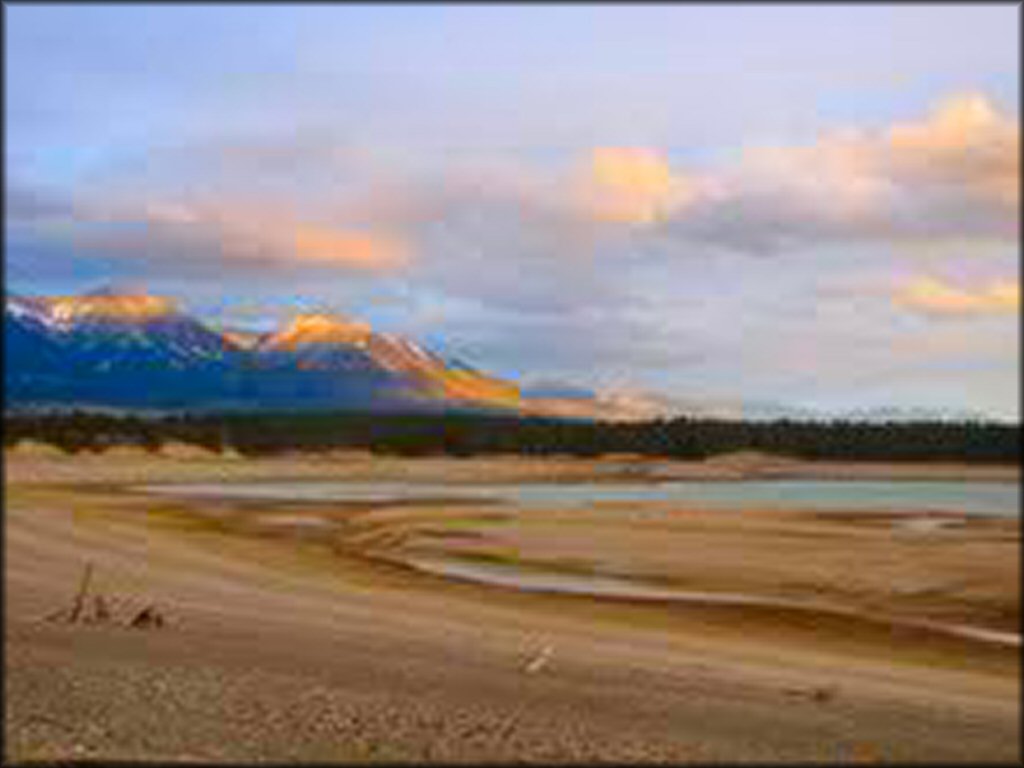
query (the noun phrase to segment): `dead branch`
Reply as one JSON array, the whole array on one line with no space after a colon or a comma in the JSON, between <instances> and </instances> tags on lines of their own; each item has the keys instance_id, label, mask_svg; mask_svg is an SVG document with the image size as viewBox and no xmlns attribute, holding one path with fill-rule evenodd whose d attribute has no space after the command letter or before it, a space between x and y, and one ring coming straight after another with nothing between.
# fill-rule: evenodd
<instances>
[{"instance_id":1,"label":"dead branch","mask_svg":"<svg viewBox=\"0 0 1024 768\"><path fill-rule=\"evenodd\" d=\"M92 576L93 564L90 562L86 564L80 584L78 593L76 597L70 614L68 620L71 623L77 622L84 606L85 599Z\"/></svg>"},{"instance_id":2,"label":"dead branch","mask_svg":"<svg viewBox=\"0 0 1024 768\"><path fill-rule=\"evenodd\" d=\"M151 628L161 628L164 623L162 614L158 611L154 605L149 605L138 612L129 623L130 628L148 629Z\"/></svg>"}]
</instances>

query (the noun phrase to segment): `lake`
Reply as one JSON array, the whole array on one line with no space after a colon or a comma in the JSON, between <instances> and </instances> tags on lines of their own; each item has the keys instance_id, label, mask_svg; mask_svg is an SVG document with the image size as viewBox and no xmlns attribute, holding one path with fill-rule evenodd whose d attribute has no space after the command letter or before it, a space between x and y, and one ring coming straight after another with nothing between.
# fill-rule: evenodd
<instances>
[{"instance_id":1,"label":"lake","mask_svg":"<svg viewBox=\"0 0 1024 768\"><path fill-rule=\"evenodd\" d=\"M135 488L146 492L184 496L295 501L339 501L382 502L426 500L451 500L526 506L574 507L599 502L638 502L649 501L689 503L706 507L736 507L789 508L875 512L930 511L989 517L1016 518L1020 513L1020 486L1017 482L958 481L796 480L771 480L628 482L586 482L479 484L469 485L390 481L368 482L319 482L209 483L146 485Z\"/></svg>"}]
</instances>

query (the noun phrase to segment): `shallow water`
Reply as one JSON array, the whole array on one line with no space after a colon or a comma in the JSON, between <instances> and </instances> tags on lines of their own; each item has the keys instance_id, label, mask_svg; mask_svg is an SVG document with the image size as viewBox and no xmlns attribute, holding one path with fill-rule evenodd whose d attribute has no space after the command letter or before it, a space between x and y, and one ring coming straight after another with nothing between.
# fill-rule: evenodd
<instances>
[{"instance_id":1,"label":"shallow water","mask_svg":"<svg viewBox=\"0 0 1024 768\"><path fill-rule=\"evenodd\" d=\"M650 600L713 605L745 605L820 612L851 617L873 622L921 629L978 641L1013 647L1021 647L1021 636L1015 633L985 628L923 620L895 619L821 602L798 601L729 592L707 592L659 587L628 579L596 574L571 574L533 569L529 570L506 564L476 563L437 557L407 557L399 561L417 570L456 579L527 591L573 594L636 600Z\"/></svg>"},{"instance_id":2,"label":"shallow water","mask_svg":"<svg viewBox=\"0 0 1024 768\"><path fill-rule=\"evenodd\" d=\"M486 484L447 484L391 481L371 482L318 482L204 483L136 486L135 490L179 496L297 501L379 502L452 501L556 507L570 507L602 502L675 501L709 507L744 506L875 512L882 511L907 514L898 527L924 534L963 522L919 517L922 511L957 513L966 516L1019 518L1020 486L1015 482L951 481L738 480L734 481L681 481L634 483L580 482ZM574 574L444 558L415 557L399 560L409 567L433 574L526 591L553 592L635 600L648 600L727 605L766 606L791 610L811 610L922 629L989 643L1020 647L1021 635L990 629L917 620L893 620L826 603L812 603L746 594L679 590L604 573ZM275 516L271 522L281 525L296 524L301 516Z\"/></svg>"},{"instance_id":3,"label":"shallow water","mask_svg":"<svg viewBox=\"0 0 1024 768\"><path fill-rule=\"evenodd\" d=\"M301 481L297 482L270 482L248 483L243 482L170 484L136 486L134 490L178 496L296 501L362 501L379 502L445 499L492 501L502 501L501 493L492 491L490 486L465 486L424 483L408 483L393 481L367 482L331 482Z\"/></svg>"},{"instance_id":4,"label":"shallow water","mask_svg":"<svg viewBox=\"0 0 1024 768\"><path fill-rule=\"evenodd\" d=\"M530 506L571 507L603 502L679 501L714 507L802 508L819 510L928 511L959 513L972 516L1014 518L1020 515L1020 485L1015 482L967 481L770 480L739 480L735 481L678 481L637 483L581 482L484 484L465 485L416 482L310 482L210 483L141 486L137 490L174 495L302 501L354 501L469 500Z\"/></svg>"}]
</instances>

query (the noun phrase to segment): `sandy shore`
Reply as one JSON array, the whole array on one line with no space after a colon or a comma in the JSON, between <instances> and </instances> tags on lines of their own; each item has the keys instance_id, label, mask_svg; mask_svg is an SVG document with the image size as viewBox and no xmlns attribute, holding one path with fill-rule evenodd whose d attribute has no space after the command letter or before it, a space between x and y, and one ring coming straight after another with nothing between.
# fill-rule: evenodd
<instances>
[{"instance_id":1,"label":"sandy shore","mask_svg":"<svg viewBox=\"0 0 1024 768\"><path fill-rule=\"evenodd\" d=\"M379 460L357 455L252 461L206 457L55 457L19 451L7 453L5 548L7 760L80 758L224 761L758 761L1019 761L1019 650L826 618L731 607L667 607L581 597L521 593L416 573L384 559L419 553L482 557L571 570L600 566L696 589L734 589L820 597L892 611L1009 627L1018 623L1018 523L995 521L919 533L894 531L890 521L748 511L723 515L676 509L589 510L567 520L565 513L538 510L499 517L471 506L303 504L157 498L123 490L122 484L247 479L419 479L442 482L641 476L644 463L516 460ZM88 625L44 618L71 603L85 563L93 563L92 593L106 596L112 620ZM152 602L167 620L160 629L129 629L125 621ZM747 458L723 467L677 466L679 472L778 472ZM976 470L945 468L948 477Z\"/></svg>"},{"instance_id":2,"label":"sandy shore","mask_svg":"<svg viewBox=\"0 0 1024 768\"><path fill-rule=\"evenodd\" d=\"M834 479L1021 481L1020 465L974 465L955 463L898 463L807 461L749 451L720 455L704 461L685 461L612 454L596 460L557 456L540 458L512 456L455 459L426 457L413 460L377 456L365 451L341 450L289 455L265 459L240 458L236 453L216 454L185 445L170 445L156 454L129 448L114 448L103 452L68 455L49 445L26 443L5 451L9 466L9 477L20 483L67 481L77 483L146 482L155 477L174 482L209 480L296 479L340 479L363 480L400 479L456 483L534 481L684 479L711 480L785 478Z\"/></svg>"}]
</instances>

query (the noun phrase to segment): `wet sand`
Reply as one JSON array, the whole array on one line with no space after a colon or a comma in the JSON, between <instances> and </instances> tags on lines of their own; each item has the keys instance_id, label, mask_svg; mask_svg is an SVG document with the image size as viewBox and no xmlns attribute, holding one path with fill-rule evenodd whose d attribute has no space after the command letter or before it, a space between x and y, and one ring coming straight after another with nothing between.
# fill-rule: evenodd
<instances>
[{"instance_id":1,"label":"wet sand","mask_svg":"<svg viewBox=\"0 0 1024 768\"><path fill-rule=\"evenodd\" d=\"M126 491L122 485L236 479L341 479L410 478L441 482L558 479L642 473L641 463L500 460L375 460L361 455L252 461L207 457L51 457L11 452L6 466L6 756L8 760L81 758L225 761L723 761L1011 761L1019 759L1019 649L820 616L799 617L749 606L679 606L521 592L418 573L393 561L418 552L584 571L596 567L689 588L819 596L916 616L949 617L1007 629L1018 623L1017 521L985 521L935 530L899 531L888 520L747 511L725 515L678 509L592 510L567 522L564 513L542 509L516 515L462 505L303 504L160 498ZM112 621L88 624L44 620L71 602L85 563L94 564L93 591L109 598ZM152 601L167 620L161 629L129 629L124 621Z\"/></svg>"}]
</instances>

